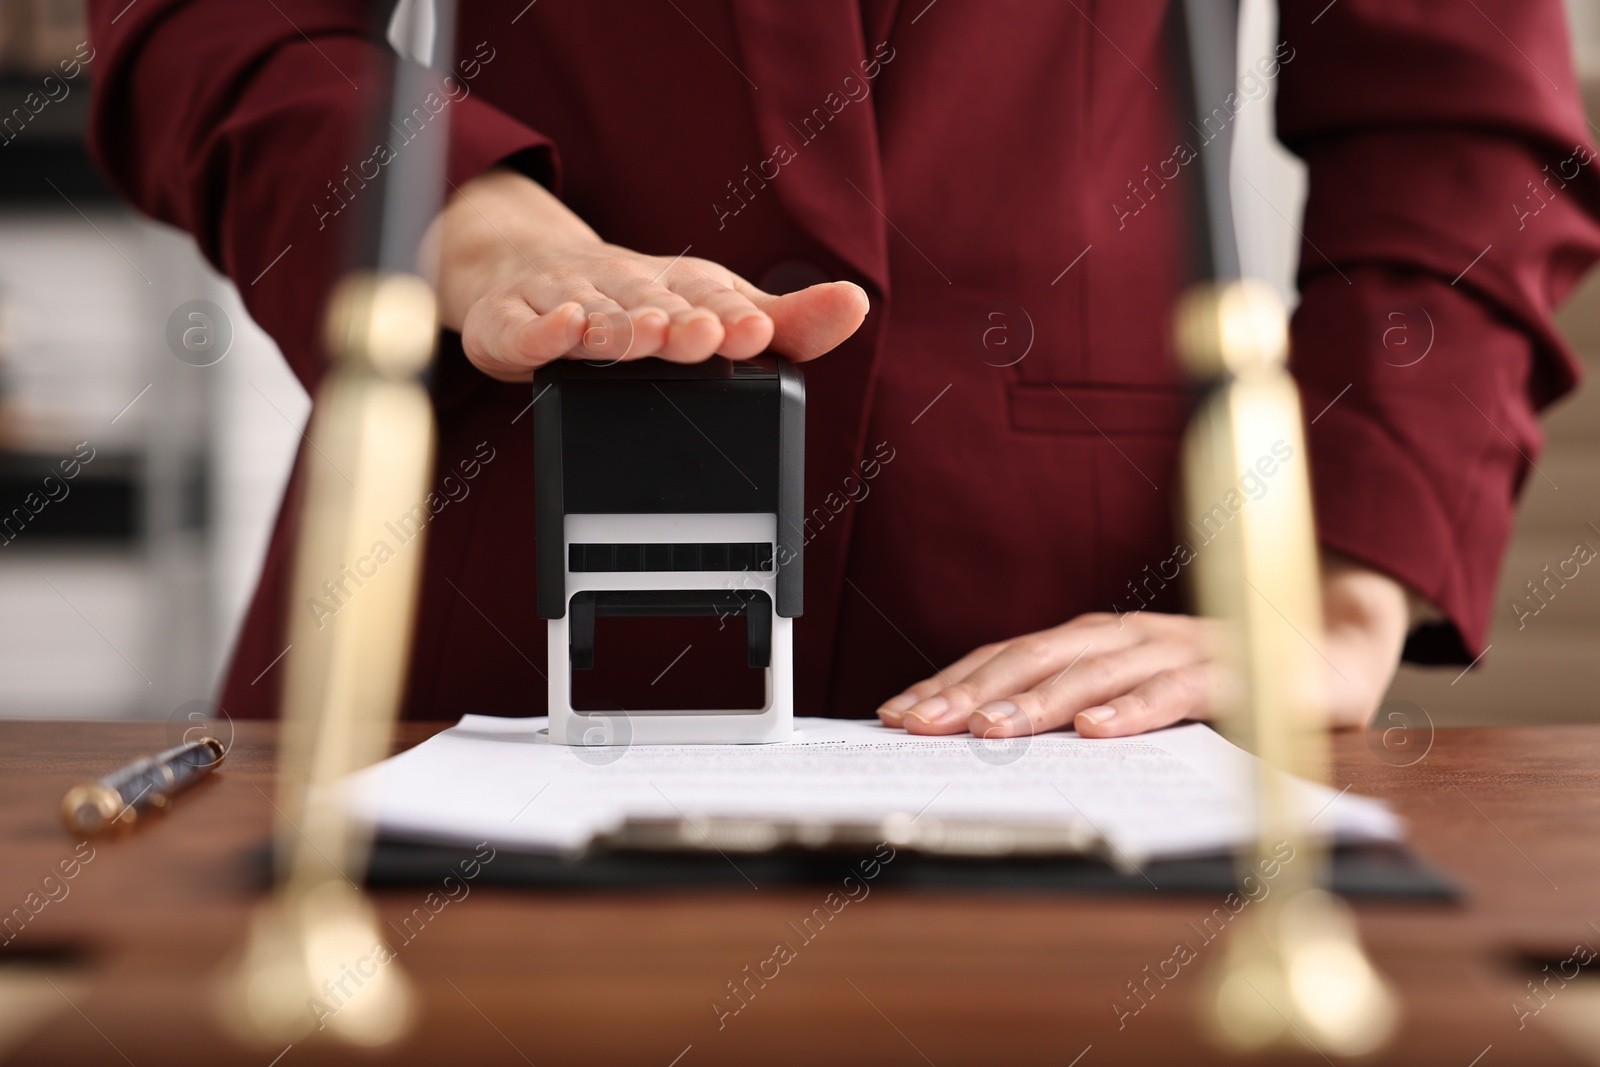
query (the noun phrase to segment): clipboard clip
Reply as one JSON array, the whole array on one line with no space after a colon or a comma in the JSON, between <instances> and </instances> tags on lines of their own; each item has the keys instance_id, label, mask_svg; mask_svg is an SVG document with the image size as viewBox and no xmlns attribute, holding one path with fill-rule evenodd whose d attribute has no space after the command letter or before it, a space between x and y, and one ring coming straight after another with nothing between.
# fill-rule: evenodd
<instances>
[{"instance_id":1,"label":"clipboard clip","mask_svg":"<svg viewBox=\"0 0 1600 1067\"><path fill-rule=\"evenodd\" d=\"M764 854L787 850L816 852L852 850L887 843L900 850L948 858L1094 857L1114 861L1116 853L1096 831L1083 820L1058 821L995 819L944 820L895 812L880 819L799 819L716 816L687 816L672 818L628 818L612 831L596 835L590 846L595 851Z\"/></svg>"}]
</instances>

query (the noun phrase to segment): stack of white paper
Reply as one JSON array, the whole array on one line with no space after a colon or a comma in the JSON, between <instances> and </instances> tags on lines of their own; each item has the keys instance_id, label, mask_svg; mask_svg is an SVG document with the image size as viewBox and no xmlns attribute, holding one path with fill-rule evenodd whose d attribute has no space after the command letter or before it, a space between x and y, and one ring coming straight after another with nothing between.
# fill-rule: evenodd
<instances>
[{"instance_id":1,"label":"stack of white paper","mask_svg":"<svg viewBox=\"0 0 1600 1067\"><path fill-rule=\"evenodd\" d=\"M1127 861L1226 851L1252 839L1256 760L1202 724L1190 724L1127 739L1086 739L1067 732L1010 741L911 736L872 721L800 719L796 740L776 745L571 748L549 744L539 736L546 720L468 716L453 728L355 776L349 797L355 813L374 822L381 833L413 840L549 852L575 850L630 818L743 818L873 820L900 813L948 822L983 819L1086 824ZM1400 821L1378 801L1299 781L1293 791L1317 830L1340 840L1397 840Z\"/></svg>"}]
</instances>

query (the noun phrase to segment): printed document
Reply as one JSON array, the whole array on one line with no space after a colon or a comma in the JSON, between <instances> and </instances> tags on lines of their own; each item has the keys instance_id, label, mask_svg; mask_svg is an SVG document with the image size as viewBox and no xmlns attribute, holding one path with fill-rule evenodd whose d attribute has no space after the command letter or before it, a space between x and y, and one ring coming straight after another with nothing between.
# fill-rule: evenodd
<instances>
[{"instance_id":1,"label":"printed document","mask_svg":"<svg viewBox=\"0 0 1600 1067\"><path fill-rule=\"evenodd\" d=\"M867 720L798 719L795 740L771 745L560 746L544 739L544 718L516 719L467 715L454 727L353 777L347 803L385 836L422 842L473 845L541 852L573 852L630 818L680 819L737 818L876 820L898 814L953 823L970 820L1079 824L1128 861L1225 852L1252 839L1258 761L1203 724L1189 724L1123 739L1086 739L1066 731L1013 740L912 736ZM1392 841L1401 838L1401 823L1381 802L1296 779L1290 792L1316 830L1340 841Z\"/></svg>"}]
</instances>

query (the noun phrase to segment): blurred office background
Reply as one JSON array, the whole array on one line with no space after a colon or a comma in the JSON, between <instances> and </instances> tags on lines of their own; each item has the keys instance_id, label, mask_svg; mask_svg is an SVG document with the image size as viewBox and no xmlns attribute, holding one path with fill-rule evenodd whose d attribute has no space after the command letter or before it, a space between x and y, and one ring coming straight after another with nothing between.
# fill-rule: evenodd
<instances>
[{"instance_id":1,"label":"blurred office background","mask_svg":"<svg viewBox=\"0 0 1600 1067\"><path fill-rule=\"evenodd\" d=\"M0 119L11 118L0 146L0 501L6 515L29 498L47 503L25 525L0 531L0 716L161 717L213 693L258 570L309 402L269 339L245 315L234 287L205 264L186 235L139 218L113 198L82 149L94 61L70 79L72 57L87 56L82 0L0 0ZM12 113L30 92L49 101L23 123ZM175 320L178 344L169 343L169 319Z\"/></svg>"},{"instance_id":2,"label":"blurred office background","mask_svg":"<svg viewBox=\"0 0 1600 1067\"><path fill-rule=\"evenodd\" d=\"M137 218L117 202L89 164L82 145L93 61L75 78L63 78L61 61L85 54L82 0L0 0L0 121L32 91L50 98L39 112L0 130L0 517L30 497L48 501L23 525L0 533L0 716L165 717L213 696L253 584L310 402L271 343L244 313L233 285L209 270L187 236ZM1501 584L1491 651L1476 671L1403 669L1391 696L1442 725L1505 721L1545 722L1600 718L1600 578L1586 569L1521 630L1510 604L1545 567L1569 558L1578 539L1600 548L1600 474L1600 402L1591 386L1548 415L1549 446L1529 484ZM1269 101L1244 108L1238 120L1237 162L1259 191L1236 187L1242 235L1255 270L1289 294L1304 181L1299 165L1271 141ZM1600 0L1568 0L1578 63L1591 113L1600 113ZM1570 302L1561 324L1593 370L1600 359L1600 279L1598 275ZM1268 0L1246 0L1240 59L1247 65L1274 49L1274 19Z\"/></svg>"}]
</instances>

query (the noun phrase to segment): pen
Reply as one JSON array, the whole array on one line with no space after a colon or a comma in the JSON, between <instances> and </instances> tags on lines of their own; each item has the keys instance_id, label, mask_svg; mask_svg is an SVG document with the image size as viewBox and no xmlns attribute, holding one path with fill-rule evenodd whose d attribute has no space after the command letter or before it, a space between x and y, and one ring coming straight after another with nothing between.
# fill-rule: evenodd
<instances>
[{"instance_id":1,"label":"pen","mask_svg":"<svg viewBox=\"0 0 1600 1067\"><path fill-rule=\"evenodd\" d=\"M150 757L139 759L95 781L76 784L64 796L61 807L62 819L70 831L82 834L94 834L115 825L132 825L142 811L152 808L165 808L173 796L192 785L222 761L225 755L224 745L215 738L204 737Z\"/></svg>"}]
</instances>

